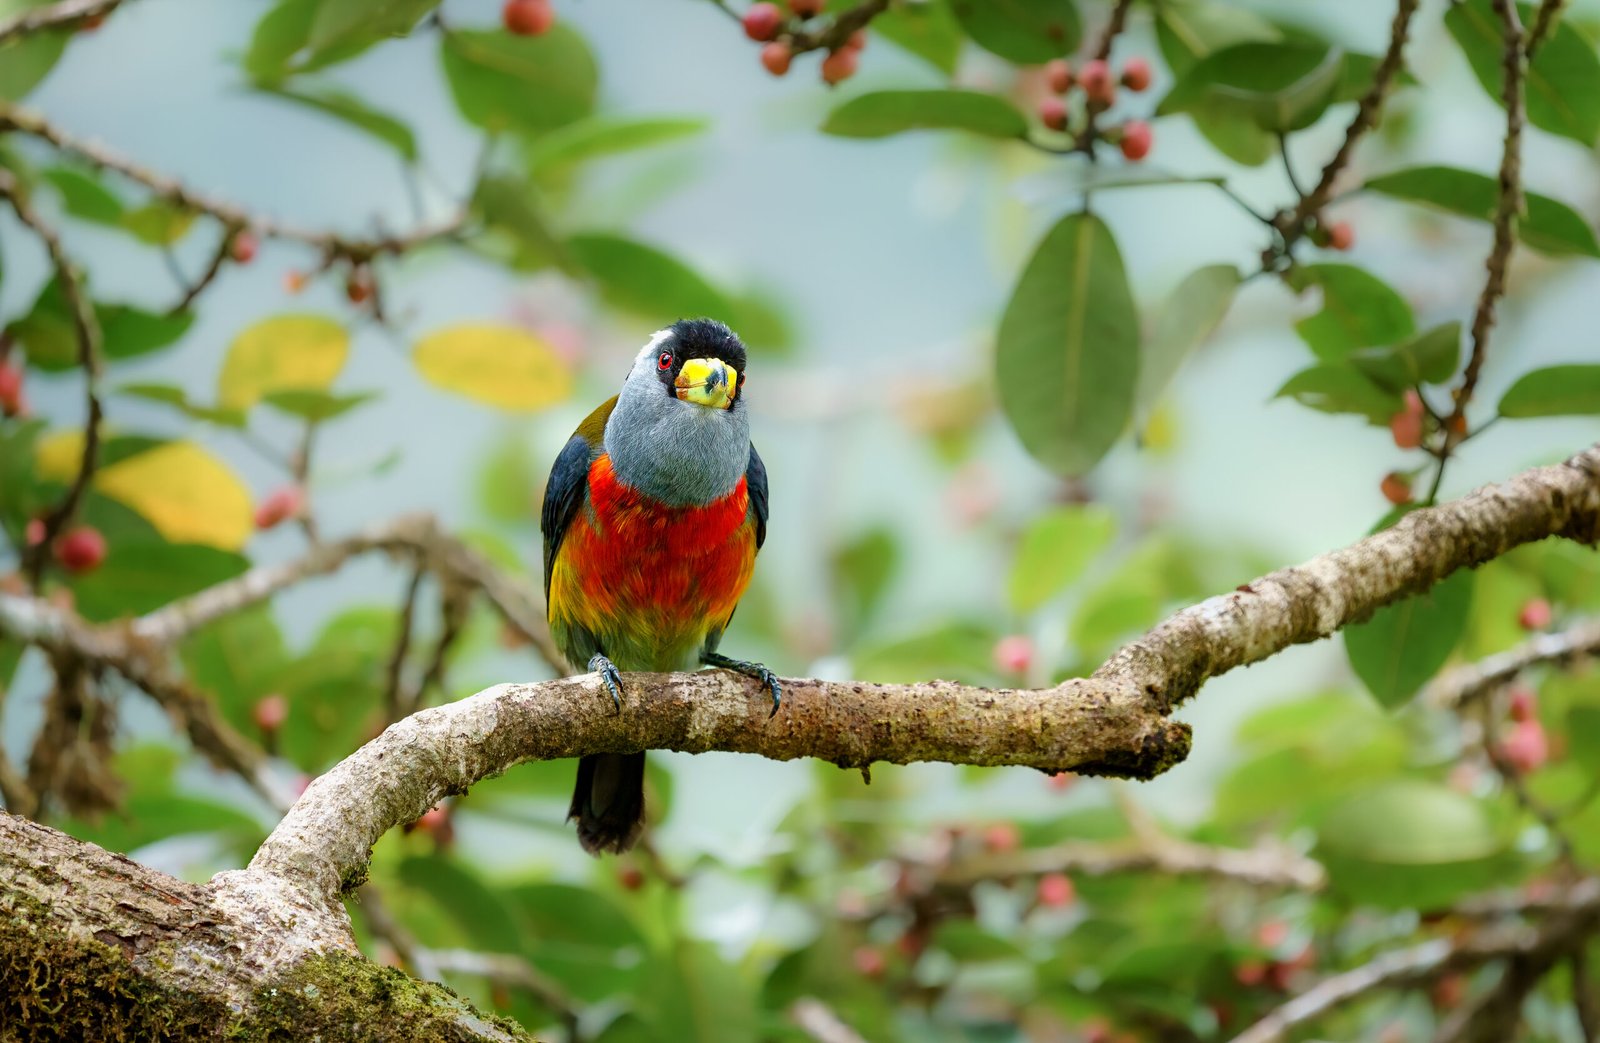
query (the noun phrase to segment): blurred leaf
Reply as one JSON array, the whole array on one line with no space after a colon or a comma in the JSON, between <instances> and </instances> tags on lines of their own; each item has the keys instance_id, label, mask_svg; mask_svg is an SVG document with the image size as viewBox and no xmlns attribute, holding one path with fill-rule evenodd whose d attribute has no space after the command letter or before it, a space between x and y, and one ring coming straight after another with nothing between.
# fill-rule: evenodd
<instances>
[{"instance_id":1,"label":"blurred leaf","mask_svg":"<svg viewBox=\"0 0 1600 1043\"><path fill-rule=\"evenodd\" d=\"M506 524L527 524L538 515L540 477L526 438L515 433L500 439L482 461L476 479L477 501L479 508L491 520Z\"/></svg>"},{"instance_id":2,"label":"blurred leaf","mask_svg":"<svg viewBox=\"0 0 1600 1043\"><path fill-rule=\"evenodd\" d=\"M114 772L128 784L126 798L118 811L94 821L67 818L60 827L73 830L71 834L119 853L178 836L197 834L217 834L234 851L244 856L263 836L258 822L238 809L219 802L191 797L174 790L174 777L181 755L166 746L140 745L119 751L114 757Z\"/></svg>"},{"instance_id":3,"label":"blurred leaf","mask_svg":"<svg viewBox=\"0 0 1600 1043\"><path fill-rule=\"evenodd\" d=\"M781 298L757 288L729 296L732 309L730 321L747 347L761 350L766 356L771 357L788 353L794 347L794 333Z\"/></svg>"},{"instance_id":4,"label":"blurred leaf","mask_svg":"<svg viewBox=\"0 0 1600 1043\"><path fill-rule=\"evenodd\" d=\"M256 23L249 47L242 61L245 71L258 85L276 84L290 73L290 60L306 45L320 0L281 0Z\"/></svg>"},{"instance_id":5,"label":"blurred leaf","mask_svg":"<svg viewBox=\"0 0 1600 1043\"><path fill-rule=\"evenodd\" d=\"M325 625L310 648L278 671L275 690L286 696L290 711L280 735L280 750L283 756L309 774L316 774L369 739L380 722L377 709L384 689L387 664L394 643L398 617L391 606L360 606L342 611Z\"/></svg>"},{"instance_id":6,"label":"blurred leaf","mask_svg":"<svg viewBox=\"0 0 1600 1043\"><path fill-rule=\"evenodd\" d=\"M1302 129L1317 121L1331 102L1343 71L1344 51L1308 42L1285 42L1248 42L1231 45L1206 55L1186 71L1157 107L1157 115L1202 110L1214 116L1251 122L1261 130L1281 135Z\"/></svg>"},{"instance_id":7,"label":"blurred leaf","mask_svg":"<svg viewBox=\"0 0 1600 1043\"><path fill-rule=\"evenodd\" d=\"M291 389L325 390L342 370L349 352L349 332L334 320L315 314L281 315L255 323L239 334L229 347L218 381L218 406L248 410L268 392Z\"/></svg>"},{"instance_id":8,"label":"blurred leaf","mask_svg":"<svg viewBox=\"0 0 1600 1043\"><path fill-rule=\"evenodd\" d=\"M1106 508L1091 505L1054 508L1034 519L1024 532L1011 567L1008 589L1012 609L1019 614L1029 614L1074 582L1093 561L1102 554L1115 533L1115 518Z\"/></svg>"},{"instance_id":9,"label":"blurred leaf","mask_svg":"<svg viewBox=\"0 0 1600 1043\"><path fill-rule=\"evenodd\" d=\"M95 310L101 327L103 351L108 359L125 359L142 355L173 345L185 335L193 323L195 316L191 310L174 313L154 313L129 305L96 303Z\"/></svg>"},{"instance_id":10,"label":"blurred leaf","mask_svg":"<svg viewBox=\"0 0 1600 1043\"><path fill-rule=\"evenodd\" d=\"M1572 707L1568 710L1566 732L1569 754L1584 770L1590 781L1600 776L1600 706L1582 705Z\"/></svg>"},{"instance_id":11,"label":"blurred leaf","mask_svg":"<svg viewBox=\"0 0 1600 1043\"><path fill-rule=\"evenodd\" d=\"M1409 168L1368 180L1363 187L1368 190L1486 222L1493 222L1498 198L1498 182L1496 178L1476 172L1443 166L1423 166ZM1524 191L1525 210L1515 225L1516 234L1530 248L1554 255L1578 254L1600 258L1600 243L1584 217L1566 204L1547 196Z\"/></svg>"},{"instance_id":12,"label":"blurred leaf","mask_svg":"<svg viewBox=\"0 0 1600 1043\"><path fill-rule=\"evenodd\" d=\"M1463 637L1470 619L1474 573L1462 568L1428 590L1378 609L1368 621L1347 627L1343 633L1347 656L1356 674L1382 705L1392 709L1405 703L1443 666ZM1381 531L1407 512L1394 511L1373 531Z\"/></svg>"},{"instance_id":13,"label":"blurred leaf","mask_svg":"<svg viewBox=\"0 0 1600 1043\"><path fill-rule=\"evenodd\" d=\"M239 554L209 546L158 541L133 542L108 540L108 554L99 568L71 580L77 612L93 622L149 612L172 601L237 576L247 569L249 561Z\"/></svg>"},{"instance_id":14,"label":"blurred leaf","mask_svg":"<svg viewBox=\"0 0 1600 1043\"><path fill-rule=\"evenodd\" d=\"M41 171L41 177L52 185L61 195L63 208L69 215L98 224L115 226L121 223L124 209L121 199L106 187L92 174L72 167L54 166Z\"/></svg>"},{"instance_id":15,"label":"blurred leaf","mask_svg":"<svg viewBox=\"0 0 1600 1043\"><path fill-rule=\"evenodd\" d=\"M405 857L398 866L398 878L410 888L427 895L444 907L460 930L470 948L489 953L518 953L524 950L524 941L509 901L493 891L456 859L435 855Z\"/></svg>"},{"instance_id":16,"label":"blurred leaf","mask_svg":"<svg viewBox=\"0 0 1600 1043\"><path fill-rule=\"evenodd\" d=\"M75 476L79 469L84 445L84 434L80 429L57 430L38 439L34 449L35 465L40 477L65 484ZM102 437L98 462L102 469L156 448L170 444L168 440L151 436L113 433Z\"/></svg>"},{"instance_id":17,"label":"blurred leaf","mask_svg":"<svg viewBox=\"0 0 1600 1043\"><path fill-rule=\"evenodd\" d=\"M567 245L579 264L593 274L604 296L613 306L656 321L678 318L732 315L733 309L727 297L696 271L676 258L652 246L619 236L597 233L586 233L569 237Z\"/></svg>"},{"instance_id":18,"label":"blurred leaf","mask_svg":"<svg viewBox=\"0 0 1600 1043\"><path fill-rule=\"evenodd\" d=\"M831 562L836 594L840 603L841 632L851 638L858 636L872 620L895 573L899 560L899 551L894 532L887 527L875 527L834 551Z\"/></svg>"},{"instance_id":19,"label":"blurred leaf","mask_svg":"<svg viewBox=\"0 0 1600 1043\"><path fill-rule=\"evenodd\" d=\"M185 237L196 219L196 212L157 198L139 207L125 212L122 217L122 227L140 241L153 246L171 246Z\"/></svg>"},{"instance_id":20,"label":"blurred leaf","mask_svg":"<svg viewBox=\"0 0 1600 1043\"><path fill-rule=\"evenodd\" d=\"M755 993L737 969L723 961L709 943L675 938L669 951L652 960L641 984L637 1009L654 1028L658 1040L694 1040L698 1043L747 1043L758 1038Z\"/></svg>"},{"instance_id":21,"label":"blurred leaf","mask_svg":"<svg viewBox=\"0 0 1600 1043\"><path fill-rule=\"evenodd\" d=\"M1272 42L1281 39L1281 34L1271 22L1251 10L1228 3L1220 3L1209 0L1162 0L1157 6L1156 19L1157 39L1164 59L1175 75L1181 79L1201 58L1231 45L1247 42Z\"/></svg>"},{"instance_id":22,"label":"blurred leaf","mask_svg":"<svg viewBox=\"0 0 1600 1043\"><path fill-rule=\"evenodd\" d=\"M371 43L386 37L407 35L423 17L439 5L440 0L319 0L311 25L308 43L314 50L321 51L357 43Z\"/></svg>"},{"instance_id":23,"label":"blurred leaf","mask_svg":"<svg viewBox=\"0 0 1600 1043\"><path fill-rule=\"evenodd\" d=\"M205 406L190 402L185 391L177 386L154 383L137 383L122 386L116 389L117 393L171 406L189 418L236 428L245 427L246 414L240 410Z\"/></svg>"},{"instance_id":24,"label":"blurred leaf","mask_svg":"<svg viewBox=\"0 0 1600 1043\"><path fill-rule=\"evenodd\" d=\"M651 147L701 134L710 124L704 117L647 117L607 114L595 114L529 140L524 151L529 172L536 175L617 154Z\"/></svg>"},{"instance_id":25,"label":"blurred leaf","mask_svg":"<svg viewBox=\"0 0 1600 1043\"><path fill-rule=\"evenodd\" d=\"M274 618L271 604L262 603L220 618L201 628L182 641L179 653L189 681L215 699L229 721L248 734L256 731L250 711L260 698L277 690L279 675L289 660L286 642Z\"/></svg>"},{"instance_id":26,"label":"blurred leaf","mask_svg":"<svg viewBox=\"0 0 1600 1043\"><path fill-rule=\"evenodd\" d=\"M986 0L950 0L950 7L967 36L984 49L1019 64L1038 64L1070 54L1078 47L1082 30L1079 13L1073 0L1008 0L1004 4Z\"/></svg>"},{"instance_id":27,"label":"blurred leaf","mask_svg":"<svg viewBox=\"0 0 1600 1043\"><path fill-rule=\"evenodd\" d=\"M224 550L239 550L255 531L250 494L230 467L194 442L177 441L161 445L101 468L94 480L93 488L135 510L172 543L196 543Z\"/></svg>"},{"instance_id":28,"label":"blurred leaf","mask_svg":"<svg viewBox=\"0 0 1600 1043\"><path fill-rule=\"evenodd\" d=\"M379 393L374 391L350 393L342 395L323 390L301 389L286 389L268 392L262 396L262 403L285 413L311 422L320 422L335 418L361 405L379 398Z\"/></svg>"},{"instance_id":29,"label":"blurred leaf","mask_svg":"<svg viewBox=\"0 0 1600 1043\"><path fill-rule=\"evenodd\" d=\"M1600 133L1600 60L1593 45L1566 19L1558 19L1555 27L1527 67L1524 80L1526 117L1534 126L1592 147ZM1502 23L1489 0L1466 0L1451 6L1444 16L1445 24L1467 59L1484 90L1498 105L1503 87L1504 32ZM1537 11L1532 3L1517 4L1524 25L1531 25Z\"/></svg>"},{"instance_id":30,"label":"blurred leaf","mask_svg":"<svg viewBox=\"0 0 1600 1043\"><path fill-rule=\"evenodd\" d=\"M517 886L509 890L508 898L529 928L522 949L534 965L563 984L576 998L592 1003L617 995L635 995L645 970L648 947L644 937L623 909L595 889L565 884L543 883Z\"/></svg>"},{"instance_id":31,"label":"blurred leaf","mask_svg":"<svg viewBox=\"0 0 1600 1043\"><path fill-rule=\"evenodd\" d=\"M1364 416L1370 423L1383 427L1404 406L1400 393L1386 390L1359 370L1347 365L1325 363L1312 366L1293 375L1275 394L1274 398L1289 397L1309 408L1328 413L1351 413Z\"/></svg>"},{"instance_id":32,"label":"blurred leaf","mask_svg":"<svg viewBox=\"0 0 1600 1043\"><path fill-rule=\"evenodd\" d=\"M1231 265L1211 265L1197 269L1184 278L1170 294L1157 317L1154 329L1141 354L1135 397L1137 415L1143 420L1148 418L1187 357L1208 339L1226 315L1241 281L1239 270Z\"/></svg>"},{"instance_id":33,"label":"blurred leaf","mask_svg":"<svg viewBox=\"0 0 1600 1043\"><path fill-rule=\"evenodd\" d=\"M564 126L591 114L599 81L595 62L584 40L566 24L557 24L548 32L536 37L517 36L500 31L450 31L443 36L441 52L445 73L458 109L469 122L492 132L516 130L538 133Z\"/></svg>"},{"instance_id":34,"label":"blurred leaf","mask_svg":"<svg viewBox=\"0 0 1600 1043\"><path fill-rule=\"evenodd\" d=\"M25 35L0 45L0 100L19 101L28 95L50 72L63 53L72 33L71 29L56 29ZM19 13L26 7L40 5L12 2L0 4L0 20Z\"/></svg>"},{"instance_id":35,"label":"blurred leaf","mask_svg":"<svg viewBox=\"0 0 1600 1043\"><path fill-rule=\"evenodd\" d=\"M536 270L553 263L568 273L577 272L569 252L550 227L541 208L536 190L526 183L503 177L484 177L474 192L472 206L488 227L501 230L511 237L516 248L509 263L521 270Z\"/></svg>"},{"instance_id":36,"label":"blurred leaf","mask_svg":"<svg viewBox=\"0 0 1600 1043\"><path fill-rule=\"evenodd\" d=\"M1524 418L1569 415L1586 415L1600 413L1600 364L1571 364L1541 368L1524 374L1503 394L1497 410L1501 416L1509 418Z\"/></svg>"},{"instance_id":37,"label":"blurred leaf","mask_svg":"<svg viewBox=\"0 0 1600 1043\"><path fill-rule=\"evenodd\" d=\"M27 352L29 364L45 371L56 372L77 368L79 348L73 321L58 279L53 277L43 288L28 313L6 326L6 332ZM193 322L194 314L188 311L171 314L151 313L130 305L94 303L93 308L101 328L103 352L108 359L117 360L135 357L169 346L183 336Z\"/></svg>"},{"instance_id":38,"label":"blurred leaf","mask_svg":"<svg viewBox=\"0 0 1600 1043\"><path fill-rule=\"evenodd\" d=\"M1322 310L1295 323L1295 328L1317 356L1324 361L1339 361L1358 348L1391 344L1414 333L1415 326L1409 304L1389 286L1365 270L1349 265L1325 263L1296 267L1289 275L1290 284L1299 294L1314 286L1322 291Z\"/></svg>"},{"instance_id":39,"label":"blurred leaf","mask_svg":"<svg viewBox=\"0 0 1600 1043\"><path fill-rule=\"evenodd\" d=\"M1459 321L1451 321L1434 327L1394 347L1361 349L1351 353L1348 358L1354 367L1386 390L1399 392L1419 384L1443 384L1453 376L1459 363L1461 330Z\"/></svg>"},{"instance_id":40,"label":"blurred leaf","mask_svg":"<svg viewBox=\"0 0 1600 1043\"><path fill-rule=\"evenodd\" d=\"M259 89L268 94L324 114L363 131L393 148L407 161L415 162L419 156L414 135L408 126L394 117L372 108L360 97L337 88L325 87L295 89L265 85Z\"/></svg>"},{"instance_id":41,"label":"blurred leaf","mask_svg":"<svg viewBox=\"0 0 1600 1043\"><path fill-rule=\"evenodd\" d=\"M463 323L438 329L418 341L412 358L419 372L434 385L507 410L527 412L542 409L568 398L572 390L572 374L566 363L544 340L516 327L479 323Z\"/></svg>"},{"instance_id":42,"label":"blurred leaf","mask_svg":"<svg viewBox=\"0 0 1600 1043\"><path fill-rule=\"evenodd\" d=\"M895 5L872 20L871 29L874 34L923 59L948 76L955 73L962 43L961 29L944 2Z\"/></svg>"},{"instance_id":43,"label":"blurred leaf","mask_svg":"<svg viewBox=\"0 0 1600 1043\"><path fill-rule=\"evenodd\" d=\"M821 128L824 133L851 138L878 138L915 130L961 130L994 138L1024 138L1028 129L1027 120L1013 104L1001 97L973 90L932 89L883 91L857 95L832 110Z\"/></svg>"},{"instance_id":44,"label":"blurred leaf","mask_svg":"<svg viewBox=\"0 0 1600 1043\"><path fill-rule=\"evenodd\" d=\"M946 624L918 635L872 646L852 655L856 675L863 680L885 683L907 683L930 676L980 684L992 681L995 671L992 661L992 650L998 635L990 626L973 622Z\"/></svg>"},{"instance_id":45,"label":"blurred leaf","mask_svg":"<svg viewBox=\"0 0 1600 1043\"><path fill-rule=\"evenodd\" d=\"M1092 214L1068 214L1045 235L1020 277L999 327L996 352L997 384L1003 410L1027 450L1042 463L1061 474L1080 474L1092 468L1119 438L1129 421L1139 362L1139 319L1111 229Z\"/></svg>"},{"instance_id":46,"label":"blurred leaf","mask_svg":"<svg viewBox=\"0 0 1600 1043\"><path fill-rule=\"evenodd\" d=\"M968 963L1022 958L1023 954L1017 943L981 926L970 920L949 919L938 923L930 943L963 963Z\"/></svg>"}]
</instances>

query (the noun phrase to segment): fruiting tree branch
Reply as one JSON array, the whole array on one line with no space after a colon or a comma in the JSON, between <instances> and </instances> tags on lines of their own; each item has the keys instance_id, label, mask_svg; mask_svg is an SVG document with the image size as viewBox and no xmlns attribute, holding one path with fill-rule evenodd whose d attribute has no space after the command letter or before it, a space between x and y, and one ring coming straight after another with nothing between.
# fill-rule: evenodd
<instances>
[{"instance_id":1,"label":"fruiting tree branch","mask_svg":"<svg viewBox=\"0 0 1600 1043\"><path fill-rule=\"evenodd\" d=\"M1510 649L1445 672L1430 683L1419 698L1427 704L1443 708L1458 708L1513 680L1522 672L1543 664L1564 664L1600 654L1600 619L1587 619L1559 632L1539 634Z\"/></svg>"},{"instance_id":2,"label":"fruiting tree branch","mask_svg":"<svg viewBox=\"0 0 1600 1043\"><path fill-rule=\"evenodd\" d=\"M1146 778L1161 773L1188 754L1190 728L1166 716L1208 678L1297 644L1328 636L1393 601L1426 589L1457 569L1482 563L1526 542L1558 534L1592 544L1600 530L1600 450L1598 445L1559 465L1535 469L1442 506L1413 512L1392 528L1181 611L1115 655L1093 675L1041 690L991 690L937 681L899 686L787 678L783 708L769 719L765 693L749 680L724 672L627 676L621 714L593 676L500 686L402 720L315 781L258 851L251 868L293 879L331 902L347 881L361 877L372 845L391 827L417 819L435 803L524 760L655 749L756 753L776 760L815 756L846 767L931 760Z\"/></svg>"},{"instance_id":3,"label":"fruiting tree branch","mask_svg":"<svg viewBox=\"0 0 1600 1043\"><path fill-rule=\"evenodd\" d=\"M153 194L182 209L211 215L231 234L247 229L257 236L292 241L317 249L327 260L337 258L359 265L378 257L402 254L431 242L455 238L463 228L468 217L464 211L443 222L421 226L407 233L360 237L312 229L260 216L233 202L196 191L176 179L144 167L105 146L66 134L35 112L0 101L0 131L12 130L43 140L59 150L78 156L98 168L113 171L147 188Z\"/></svg>"},{"instance_id":4,"label":"fruiting tree branch","mask_svg":"<svg viewBox=\"0 0 1600 1043\"><path fill-rule=\"evenodd\" d=\"M105 15L121 4L124 0L62 0L54 4L26 9L8 19L0 21L0 44L47 29L79 23Z\"/></svg>"},{"instance_id":5,"label":"fruiting tree branch","mask_svg":"<svg viewBox=\"0 0 1600 1043\"><path fill-rule=\"evenodd\" d=\"M1238 849L1202 844L1165 836L1155 840L1137 837L1116 841L1068 841L1044 847L1022 849L1003 853L976 855L956 861L938 874L938 883L949 886L969 885L980 880L1025 875L1064 873L1098 876L1140 871L1175 877L1195 876L1222 879L1257 887L1317 892L1326 884L1326 874L1320 863L1285 848L1269 847Z\"/></svg>"},{"instance_id":6,"label":"fruiting tree branch","mask_svg":"<svg viewBox=\"0 0 1600 1043\"><path fill-rule=\"evenodd\" d=\"M0 168L0 193L21 223L34 233L44 246L69 313L77 348L78 364L83 371L86 419L83 443L78 470L63 499L43 517L42 537L24 552L24 571L34 585L38 583L55 538L71 521L96 469L100 444L103 412L98 390L101 371L101 329L76 268L68 257L56 232L37 215L13 174Z\"/></svg>"}]
</instances>

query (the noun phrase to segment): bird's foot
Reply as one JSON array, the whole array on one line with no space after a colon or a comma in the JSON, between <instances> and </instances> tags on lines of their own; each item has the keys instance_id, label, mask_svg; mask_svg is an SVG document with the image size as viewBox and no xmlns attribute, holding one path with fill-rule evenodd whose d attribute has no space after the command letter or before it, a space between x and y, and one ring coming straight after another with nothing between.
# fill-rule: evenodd
<instances>
[{"instance_id":1,"label":"bird's foot","mask_svg":"<svg viewBox=\"0 0 1600 1043\"><path fill-rule=\"evenodd\" d=\"M772 708L769 718L775 716L781 704L781 685L778 676L771 670L761 663L734 659L718 653L711 652L703 654L702 661L704 665L728 669L761 681L770 691L772 698Z\"/></svg>"},{"instance_id":2,"label":"bird's foot","mask_svg":"<svg viewBox=\"0 0 1600 1043\"><path fill-rule=\"evenodd\" d=\"M617 713L621 715L622 707L621 698L622 686L620 673L612 662L602 654L596 654L589 660L588 667L589 671L598 673L612 696Z\"/></svg>"}]
</instances>

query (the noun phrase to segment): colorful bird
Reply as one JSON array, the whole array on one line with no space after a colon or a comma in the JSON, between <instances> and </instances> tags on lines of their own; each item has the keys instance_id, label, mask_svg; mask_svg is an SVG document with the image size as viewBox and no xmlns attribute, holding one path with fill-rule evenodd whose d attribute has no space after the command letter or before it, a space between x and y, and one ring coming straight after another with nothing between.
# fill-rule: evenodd
<instances>
[{"instance_id":1,"label":"colorful bird","mask_svg":"<svg viewBox=\"0 0 1600 1043\"><path fill-rule=\"evenodd\" d=\"M781 699L779 681L767 667L719 655L717 646L751 577L755 556L764 542L768 512L767 475L751 440L745 397L746 348L720 321L681 320L654 334L636 358L620 392L584 419L552 465L542 509L545 588L551 632L566 658L600 674L621 712L621 671L679 671L706 665L728 668L758 678L769 688L775 714ZM628 851L643 827L645 753L592 755L581 758L569 818L576 818L579 843L591 853Z\"/></svg>"}]
</instances>

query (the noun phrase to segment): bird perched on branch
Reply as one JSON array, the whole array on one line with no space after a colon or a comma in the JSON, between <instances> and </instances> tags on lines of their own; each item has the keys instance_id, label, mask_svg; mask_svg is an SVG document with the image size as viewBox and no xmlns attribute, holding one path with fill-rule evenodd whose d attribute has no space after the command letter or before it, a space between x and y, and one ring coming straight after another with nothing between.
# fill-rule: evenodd
<instances>
[{"instance_id":1,"label":"bird perched on branch","mask_svg":"<svg viewBox=\"0 0 1600 1043\"><path fill-rule=\"evenodd\" d=\"M621 671L678 671L710 664L759 678L770 690L775 714L782 696L776 675L760 664L730 659L716 649L751 576L756 554L764 541L768 512L767 475L751 440L745 399L746 349L734 333L719 321L681 320L654 334L635 359L620 393L586 417L556 459L547 483L541 519L548 618L553 637L569 661L599 673L621 713ZM592 755L581 758L569 818L576 819L579 842L591 854L628 851L643 827L645 753Z\"/></svg>"}]
</instances>

